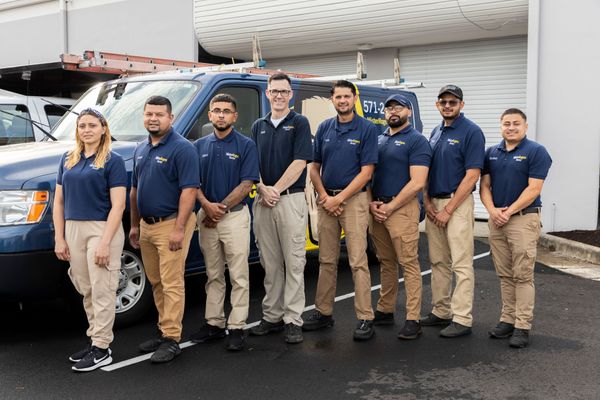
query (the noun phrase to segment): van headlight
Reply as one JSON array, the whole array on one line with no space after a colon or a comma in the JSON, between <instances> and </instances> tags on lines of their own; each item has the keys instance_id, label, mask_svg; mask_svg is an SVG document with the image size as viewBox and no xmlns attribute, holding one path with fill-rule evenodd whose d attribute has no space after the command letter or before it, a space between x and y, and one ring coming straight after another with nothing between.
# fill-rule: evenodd
<instances>
[{"instance_id":1,"label":"van headlight","mask_svg":"<svg viewBox=\"0 0 600 400\"><path fill-rule=\"evenodd\" d=\"M0 191L0 226L15 225L37 223L42 219L48 206L50 196L48 191L18 190L12 190L8 191Z\"/></svg>"}]
</instances>

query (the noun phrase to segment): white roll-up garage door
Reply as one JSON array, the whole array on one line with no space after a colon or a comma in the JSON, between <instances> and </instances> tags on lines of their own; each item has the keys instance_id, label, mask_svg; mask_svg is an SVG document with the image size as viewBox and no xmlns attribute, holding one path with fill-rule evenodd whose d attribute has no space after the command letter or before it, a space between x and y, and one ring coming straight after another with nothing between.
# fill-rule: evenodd
<instances>
[{"instance_id":1,"label":"white roll-up garage door","mask_svg":"<svg viewBox=\"0 0 600 400\"><path fill-rule=\"evenodd\" d=\"M399 52L401 75L408 81L421 81L425 83L426 88L412 89L418 95L425 135L428 135L435 126L442 121L434 104L439 90L443 85L451 83L459 86L463 89L465 105L464 110L465 115L481 127L486 137L486 147L499 143L501 139L499 124L499 116L506 108L517 107L526 112L527 37L514 37L489 40L462 42L402 48ZM487 219L487 213L476 192L475 211L476 218Z\"/></svg>"},{"instance_id":2,"label":"white roll-up garage door","mask_svg":"<svg viewBox=\"0 0 600 400\"><path fill-rule=\"evenodd\" d=\"M425 135L428 136L434 126L442 121L434 104L440 87L450 83L458 85L463 89L465 103L464 114L481 127L486 137L486 147L497 144L501 139L499 124L499 116L506 108L517 107L526 112L527 40L525 36L418 46L399 49L401 76L410 82L423 82L426 87L411 89L418 95ZM323 56L291 58L275 60L269 63L271 68L280 68L292 71L325 75L351 74L355 72L356 53L339 53ZM371 56L366 51L365 60L368 72L375 63L386 63L392 66L392 60ZM476 191L475 214L476 218L487 219L488 215ZM369 76L369 79L378 78L390 78L393 76L379 77Z\"/></svg>"}]
</instances>

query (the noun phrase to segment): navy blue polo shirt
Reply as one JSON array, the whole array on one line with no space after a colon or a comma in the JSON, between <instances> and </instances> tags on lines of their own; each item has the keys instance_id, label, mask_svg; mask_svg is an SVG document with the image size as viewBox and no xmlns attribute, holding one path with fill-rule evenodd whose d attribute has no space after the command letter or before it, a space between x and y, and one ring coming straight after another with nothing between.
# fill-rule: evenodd
<instances>
[{"instance_id":1,"label":"navy blue polo shirt","mask_svg":"<svg viewBox=\"0 0 600 400\"><path fill-rule=\"evenodd\" d=\"M355 114L351 122L341 124L336 117L325 120L318 127L314 143L314 152L313 160L321 164L322 181L326 189L344 189L359 173L362 166L377 164L377 137L381 131L374 124L366 119Z\"/></svg>"},{"instance_id":2,"label":"navy blue polo shirt","mask_svg":"<svg viewBox=\"0 0 600 400\"><path fill-rule=\"evenodd\" d=\"M291 110L276 128L272 125L270 112L263 118L258 119L252 126L252 138L257 145L260 170L262 181L265 185L272 186L277 183L288 167L295 160L305 160L309 162L312 160L312 146L310 126L307 118ZM306 180L306 167L299 178L288 188L304 188Z\"/></svg>"},{"instance_id":3,"label":"navy blue polo shirt","mask_svg":"<svg viewBox=\"0 0 600 400\"><path fill-rule=\"evenodd\" d=\"M114 187L127 187L128 180L123 159L120 155L114 152L110 152L103 168L98 168L92 164L96 158L95 154L87 158L82 154L79 162L70 169L66 169L64 165L66 160L67 152L61 159L58 171L57 184L62 185L64 204L64 216L66 220L93 221L106 221L112 205L110 198L110 189Z\"/></svg>"},{"instance_id":4,"label":"navy blue polo shirt","mask_svg":"<svg viewBox=\"0 0 600 400\"><path fill-rule=\"evenodd\" d=\"M213 133L208 136L198 139L194 144L200 164L200 184L205 197L211 202L221 203L243 180L259 181L259 169L257 148L253 141L234 129L225 138L220 139Z\"/></svg>"},{"instance_id":5,"label":"navy blue polo shirt","mask_svg":"<svg viewBox=\"0 0 600 400\"><path fill-rule=\"evenodd\" d=\"M378 137L378 162L372 182L372 188L373 196L378 197L387 197L396 196L408 182L410 179L410 166L424 166L429 167L431 162L431 149L426 138L409 124L409 125L394 135L389 135L389 129Z\"/></svg>"},{"instance_id":6,"label":"navy blue polo shirt","mask_svg":"<svg viewBox=\"0 0 600 400\"><path fill-rule=\"evenodd\" d=\"M432 148L432 158L429 176L428 192L431 197L451 194L455 191L466 174L466 170L475 168L483 169L485 150L485 138L481 128L461 114L450 125L445 127L443 122L434 129L430 137L430 144Z\"/></svg>"},{"instance_id":7,"label":"navy blue polo shirt","mask_svg":"<svg viewBox=\"0 0 600 400\"><path fill-rule=\"evenodd\" d=\"M525 137L513 150L507 152L504 140L500 143L487 149L485 156L484 168L482 174L490 174L492 194L494 206L498 208L507 207L515 202L528 185L528 178L545 179L552 163L551 157L543 146ZM542 207L541 199L539 195L528 207Z\"/></svg>"},{"instance_id":8,"label":"navy blue polo shirt","mask_svg":"<svg viewBox=\"0 0 600 400\"><path fill-rule=\"evenodd\" d=\"M186 188L199 188L198 168L198 158L192 144L172 129L154 146L151 142L150 137L145 141L140 143L137 147L134 154L134 162L132 178L132 186L137 188L137 203L139 212L142 217L165 217L177 212L181 191Z\"/></svg>"}]
</instances>

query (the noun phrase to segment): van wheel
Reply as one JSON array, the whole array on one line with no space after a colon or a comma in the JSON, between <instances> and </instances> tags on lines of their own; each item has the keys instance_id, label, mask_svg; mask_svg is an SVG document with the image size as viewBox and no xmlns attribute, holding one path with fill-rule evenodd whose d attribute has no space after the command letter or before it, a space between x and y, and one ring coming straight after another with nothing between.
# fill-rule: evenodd
<instances>
[{"instance_id":1,"label":"van wheel","mask_svg":"<svg viewBox=\"0 0 600 400\"><path fill-rule=\"evenodd\" d=\"M116 308L115 327L122 327L127 326L137 322L147 315L153 304L153 302L151 286L147 279L142 261L139 253L130 248L124 248L121 258L121 268L119 272L119 280L116 298Z\"/></svg>"}]
</instances>

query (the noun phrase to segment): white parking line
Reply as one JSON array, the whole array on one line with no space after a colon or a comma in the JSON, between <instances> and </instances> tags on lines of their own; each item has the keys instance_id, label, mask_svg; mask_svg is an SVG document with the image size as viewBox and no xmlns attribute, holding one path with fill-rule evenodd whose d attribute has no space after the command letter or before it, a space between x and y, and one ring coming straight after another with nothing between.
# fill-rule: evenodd
<instances>
[{"instance_id":1,"label":"white parking line","mask_svg":"<svg viewBox=\"0 0 600 400\"><path fill-rule=\"evenodd\" d=\"M153 353L149 353L116 363L101 368L101 370L108 372L113 371L148 360L149 360ZM335 303L355 296L355 291L350 293L335 297ZM192 346L197 344L190 341L187 341L179 344L182 349ZM473 261L490 255L490 251L473 256ZM261 321L257 321L246 325L245 329L248 329L258 325ZM309 311L315 309L315 305L311 305L304 308L304 311ZM431 269L421 272L422 277L431 273ZM381 284L371 287L371 291L377 290L381 288ZM403 282L405 278L400 278L398 282Z\"/></svg>"}]
</instances>

